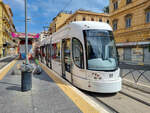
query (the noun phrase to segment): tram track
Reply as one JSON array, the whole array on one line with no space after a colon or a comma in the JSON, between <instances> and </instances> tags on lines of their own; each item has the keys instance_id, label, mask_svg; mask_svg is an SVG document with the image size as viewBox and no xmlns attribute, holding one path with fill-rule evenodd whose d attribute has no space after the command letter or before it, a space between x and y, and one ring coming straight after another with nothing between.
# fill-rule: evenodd
<instances>
[{"instance_id":1,"label":"tram track","mask_svg":"<svg viewBox=\"0 0 150 113\"><path fill-rule=\"evenodd\" d=\"M115 94L102 94L98 93L84 92L84 93L99 104L103 106L108 112L113 113L149 113L150 109L150 104L148 102L142 101L142 100L132 96L131 95L126 93L122 91L119 92Z\"/></svg>"},{"instance_id":2,"label":"tram track","mask_svg":"<svg viewBox=\"0 0 150 113\"><path fill-rule=\"evenodd\" d=\"M8 64L13 60L16 58L14 57L10 57L0 60L0 70Z\"/></svg>"}]
</instances>

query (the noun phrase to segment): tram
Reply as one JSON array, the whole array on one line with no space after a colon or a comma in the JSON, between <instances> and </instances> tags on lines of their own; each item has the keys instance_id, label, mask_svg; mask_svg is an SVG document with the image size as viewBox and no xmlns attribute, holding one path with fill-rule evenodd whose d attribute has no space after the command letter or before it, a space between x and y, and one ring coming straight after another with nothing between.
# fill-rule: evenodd
<instances>
[{"instance_id":1,"label":"tram","mask_svg":"<svg viewBox=\"0 0 150 113\"><path fill-rule=\"evenodd\" d=\"M106 93L115 93L121 90L122 82L122 80L120 76L120 68L118 67L118 63L117 52L113 35L112 30L112 28L106 23L101 22L85 21L75 21L77 22L72 22L51 35L41 42L40 50L41 54L41 62L46 64L47 66L65 79L67 80L75 86L81 89L93 92Z\"/></svg>"}]
</instances>

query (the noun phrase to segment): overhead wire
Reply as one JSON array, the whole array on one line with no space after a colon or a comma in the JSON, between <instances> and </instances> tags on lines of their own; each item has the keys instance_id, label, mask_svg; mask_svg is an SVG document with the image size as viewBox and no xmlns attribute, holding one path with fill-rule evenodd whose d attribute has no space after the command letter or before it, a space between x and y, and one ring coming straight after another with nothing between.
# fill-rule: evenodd
<instances>
[{"instance_id":1,"label":"overhead wire","mask_svg":"<svg viewBox=\"0 0 150 113\"><path fill-rule=\"evenodd\" d=\"M72 2L72 0L69 0L64 6L62 9L61 11L60 9L60 12L65 10Z\"/></svg>"}]
</instances>

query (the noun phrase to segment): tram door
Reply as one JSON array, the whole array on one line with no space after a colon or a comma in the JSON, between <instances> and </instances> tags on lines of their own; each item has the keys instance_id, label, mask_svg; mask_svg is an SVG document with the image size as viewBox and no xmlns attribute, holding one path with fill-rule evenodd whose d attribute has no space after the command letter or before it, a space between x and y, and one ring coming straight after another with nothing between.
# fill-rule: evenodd
<instances>
[{"instance_id":1,"label":"tram door","mask_svg":"<svg viewBox=\"0 0 150 113\"><path fill-rule=\"evenodd\" d=\"M70 39L66 39L62 41L62 76L70 81L71 81L71 46Z\"/></svg>"}]
</instances>

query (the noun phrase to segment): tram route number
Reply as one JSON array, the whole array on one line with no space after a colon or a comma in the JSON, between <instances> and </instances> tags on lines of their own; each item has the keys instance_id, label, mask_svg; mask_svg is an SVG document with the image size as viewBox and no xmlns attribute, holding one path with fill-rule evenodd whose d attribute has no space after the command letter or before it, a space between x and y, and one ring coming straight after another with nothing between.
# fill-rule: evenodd
<instances>
[{"instance_id":1,"label":"tram route number","mask_svg":"<svg viewBox=\"0 0 150 113\"><path fill-rule=\"evenodd\" d=\"M109 74L109 78L113 78L113 74Z\"/></svg>"}]
</instances>

